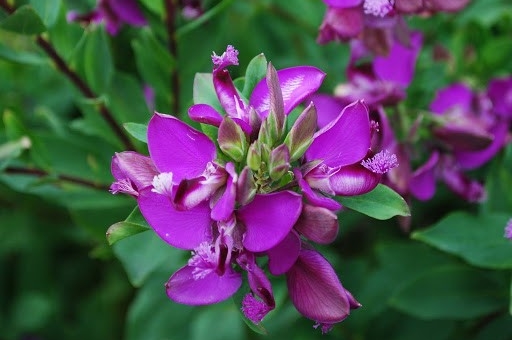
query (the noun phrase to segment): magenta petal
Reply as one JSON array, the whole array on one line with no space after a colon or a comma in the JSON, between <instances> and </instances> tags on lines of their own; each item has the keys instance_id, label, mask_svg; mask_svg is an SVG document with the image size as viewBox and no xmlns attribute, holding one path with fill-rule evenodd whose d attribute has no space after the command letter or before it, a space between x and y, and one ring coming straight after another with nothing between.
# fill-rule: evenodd
<instances>
[{"instance_id":1,"label":"magenta petal","mask_svg":"<svg viewBox=\"0 0 512 340\"><path fill-rule=\"evenodd\" d=\"M344 106L340 101L331 95L323 94L315 94L307 98L313 102L317 111L317 124L319 128L322 128L332 121L338 117L339 113L343 110Z\"/></svg>"},{"instance_id":2,"label":"magenta petal","mask_svg":"<svg viewBox=\"0 0 512 340\"><path fill-rule=\"evenodd\" d=\"M307 181L302 178L300 171L296 170L294 173L297 179L298 184L302 192L307 200L312 204L316 206L325 208L334 211L341 209L341 205L336 201L328 197L322 195L313 190L307 182Z\"/></svg>"},{"instance_id":3,"label":"magenta petal","mask_svg":"<svg viewBox=\"0 0 512 340\"><path fill-rule=\"evenodd\" d=\"M307 97L317 91L325 77L325 73L316 67L308 66L299 66L284 69L277 71L283 97L285 115L290 112ZM265 118L268 114L269 109L270 97L269 91L265 78L255 86L250 98L250 103L259 114L261 118Z\"/></svg>"},{"instance_id":4,"label":"magenta petal","mask_svg":"<svg viewBox=\"0 0 512 340\"><path fill-rule=\"evenodd\" d=\"M500 78L491 80L488 86L487 94L493 105L493 109L497 115L501 116L508 119L512 119L512 77L505 78Z\"/></svg>"},{"instance_id":5,"label":"magenta petal","mask_svg":"<svg viewBox=\"0 0 512 340\"><path fill-rule=\"evenodd\" d=\"M151 119L148 126L148 146L151 157L160 172L172 172L174 181L178 182L185 178L195 178L202 174L208 163L215 159L216 154L215 144L203 133L192 128L183 122L172 116L156 113Z\"/></svg>"},{"instance_id":6,"label":"magenta petal","mask_svg":"<svg viewBox=\"0 0 512 340\"><path fill-rule=\"evenodd\" d=\"M323 0L323 1L327 6L334 7L342 7L340 8L349 7L353 7L357 6L362 3L363 0Z\"/></svg>"},{"instance_id":7,"label":"magenta petal","mask_svg":"<svg viewBox=\"0 0 512 340\"><path fill-rule=\"evenodd\" d=\"M433 152L427 162L415 171L410 181L410 191L417 199L422 200L428 200L433 197L436 187L436 166L439 161L439 155L437 152Z\"/></svg>"},{"instance_id":8,"label":"magenta petal","mask_svg":"<svg viewBox=\"0 0 512 340\"><path fill-rule=\"evenodd\" d=\"M189 305L202 305L213 304L225 300L233 295L240 287L242 282L242 278L241 274L236 272L229 267L221 277L214 271L199 279L194 279L193 273L194 267L186 266L174 273L166 284L166 290L169 298L176 302Z\"/></svg>"},{"instance_id":9,"label":"magenta petal","mask_svg":"<svg viewBox=\"0 0 512 340\"><path fill-rule=\"evenodd\" d=\"M125 151L127 152L116 153L112 160L111 167L111 171L115 179L120 180L127 178L133 182L139 191L140 190L151 185L154 177L158 174L158 172L150 158L131 151Z\"/></svg>"},{"instance_id":10,"label":"magenta petal","mask_svg":"<svg viewBox=\"0 0 512 340\"><path fill-rule=\"evenodd\" d=\"M381 179L382 175L373 172L367 169L360 164L355 164L353 165L345 166L340 168L330 176L330 185L332 189L337 195L348 196L360 195L368 192L372 190L377 186Z\"/></svg>"},{"instance_id":11,"label":"magenta petal","mask_svg":"<svg viewBox=\"0 0 512 340\"><path fill-rule=\"evenodd\" d=\"M295 230L309 240L321 244L328 244L334 241L338 233L339 226L336 214L325 208L304 203L302 213L294 227Z\"/></svg>"},{"instance_id":12,"label":"magenta petal","mask_svg":"<svg viewBox=\"0 0 512 340\"><path fill-rule=\"evenodd\" d=\"M225 190L220 199L216 202L214 207L212 209L211 216L213 220L220 221L227 221L232 215L235 207L236 193L236 174L233 163L226 163L226 169L229 174L225 188Z\"/></svg>"},{"instance_id":13,"label":"magenta petal","mask_svg":"<svg viewBox=\"0 0 512 340\"><path fill-rule=\"evenodd\" d=\"M238 117L239 115L237 107L241 105L241 108L243 108L243 104L237 91L232 80L228 70L224 69L219 69L214 71L213 76L213 81L214 87L218 97L219 101L229 117Z\"/></svg>"},{"instance_id":14,"label":"magenta petal","mask_svg":"<svg viewBox=\"0 0 512 340\"><path fill-rule=\"evenodd\" d=\"M239 209L237 215L238 219L246 226L246 232L243 240L243 244L249 251L256 252L263 252L275 246L283 240L288 234L299 217L302 207L302 198L299 194L289 191L281 191L274 193L256 195L253 201Z\"/></svg>"},{"instance_id":15,"label":"magenta petal","mask_svg":"<svg viewBox=\"0 0 512 340\"><path fill-rule=\"evenodd\" d=\"M270 273L274 275L281 275L288 271L291 268L298 258L301 247L301 242L299 237L296 232L292 230L285 238L284 240L274 247L268 250L267 253L269 260L268 265Z\"/></svg>"},{"instance_id":16,"label":"magenta petal","mask_svg":"<svg viewBox=\"0 0 512 340\"><path fill-rule=\"evenodd\" d=\"M393 45L390 52L387 56L376 56L373 63L374 71L377 76L382 80L383 80L399 84L405 87L409 85L413 78L415 68L416 60L422 44L422 35L418 32L411 33L411 47L402 46L397 40Z\"/></svg>"},{"instance_id":17,"label":"magenta petal","mask_svg":"<svg viewBox=\"0 0 512 340\"><path fill-rule=\"evenodd\" d=\"M430 110L435 113L442 114L451 109L455 107L459 107L462 111L470 111L472 103L473 98L473 94L470 88L464 84L460 83L456 83L440 90L436 93L436 97L430 105Z\"/></svg>"},{"instance_id":18,"label":"magenta petal","mask_svg":"<svg viewBox=\"0 0 512 340\"><path fill-rule=\"evenodd\" d=\"M150 226L155 230L156 234L169 244L175 247L183 249L191 250L199 246L200 242L211 241L212 237L211 232L211 228L210 209L207 201L204 202L189 210L179 211L172 205L171 201L168 197L152 192L149 188L139 192L138 203L139 207L144 217Z\"/></svg>"},{"instance_id":19,"label":"magenta petal","mask_svg":"<svg viewBox=\"0 0 512 340\"><path fill-rule=\"evenodd\" d=\"M188 111L189 117L194 121L211 125L219 127L223 119L222 115L218 112L211 106L207 104L195 104L190 107Z\"/></svg>"},{"instance_id":20,"label":"magenta petal","mask_svg":"<svg viewBox=\"0 0 512 340\"><path fill-rule=\"evenodd\" d=\"M147 24L147 22L143 14L137 5L137 1L133 0L108 0L108 5L112 11L116 13L119 18L120 19L128 24L136 26L143 26Z\"/></svg>"},{"instance_id":21,"label":"magenta petal","mask_svg":"<svg viewBox=\"0 0 512 340\"><path fill-rule=\"evenodd\" d=\"M499 123L490 131L494 136L492 143L488 147L483 150L469 152L456 152L455 156L461 168L466 169L473 169L481 166L493 158L496 153L505 145L507 137L508 131L508 126L503 123Z\"/></svg>"},{"instance_id":22,"label":"magenta petal","mask_svg":"<svg viewBox=\"0 0 512 340\"><path fill-rule=\"evenodd\" d=\"M358 101L346 106L337 118L315 134L314 139L312 143L304 155L308 161L317 160L322 160L327 166L335 168L341 166L352 164L360 161L367 153L371 142L369 115L367 106L361 101Z\"/></svg>"},{"instance_id":23,"label":"magenta petal","mask_svg":"<svg viewBox=\"0 0 512 340\"><path fill-rule=\"evenodd\" d=\"M342 321L350 314L351 304L345 290L339 280L331 265L317 251L303 249L300 253L299 257L296 263L287 273L287 283L290 297L297 310L304 316L321 324L333 324Z\"/></svg>"},{"instance_id":24,"label":"magenta petal","mask_svg":"<svg viewBox=\"0 0 512 340\"><path fill-rule=\"evenodd\" d=\"M442 170L441 175L445 184L454 192L469 202L481 202L486 196L486 191L482 184L471 179L463 173L455 163L453 159L446 157L442 158Z\"/></svg>"}]
</instances>

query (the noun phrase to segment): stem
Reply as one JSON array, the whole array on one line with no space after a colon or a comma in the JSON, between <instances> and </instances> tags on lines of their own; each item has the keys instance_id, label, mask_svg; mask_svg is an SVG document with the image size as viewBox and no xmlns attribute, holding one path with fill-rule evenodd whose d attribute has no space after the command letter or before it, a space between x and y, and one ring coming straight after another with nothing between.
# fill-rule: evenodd
<instances>
[{"instance_id":1,"label":"stem","mask_svg":"<svg viewBox=\"0 0 512 340\"><path fill-rule=\"evenodd\" d=\"M178 55L178 48L176 32L176 20L175 22L177 8L175 0L165 0L166 16L166 23L168 38L168 49L171 55L175 61L177 61ZM172 110L173 114L177 116L180 109L180 85L178 69L177 67L172 67L171 72L171 87L173 91L174 97L173 105Z\"/></svg>"},{"instance_id":2,"label":"stem","mask_svg":"<svg viewBox=\"0 0 512 340\"><path fill-rule=\"evenodd\" d=\"M54 62L58 70L66 76L79 90L86 98L93 99L98 97L85 81L75 72L72 70L54 48L51 43L39 35L36 39L37 44L39 45ZM136 150L134 145L121 127L116 121L109 109L103 104L99 104L99 110L100 114L128 150ZM10 14L14 13L16 9L8 4L6 0L0 0L0 7Z\"/></svg>"},{"instance_id":3,"label":"stem","mask_svg":"<svg viewBox=\"0 0 512 340\"><path fill-rule=\"evenodd\" d=\"M61 181L76 184L87 187L104 191L109 191L109 186L101 184L81 178L76 177L68 175L57 175L56 178ZM16 167L8 167L3 171L9 174L30 175L34 176L39 177L51 176L51 174L43 170L39 169L35 169Z\"/></svg>"}]
</instances>

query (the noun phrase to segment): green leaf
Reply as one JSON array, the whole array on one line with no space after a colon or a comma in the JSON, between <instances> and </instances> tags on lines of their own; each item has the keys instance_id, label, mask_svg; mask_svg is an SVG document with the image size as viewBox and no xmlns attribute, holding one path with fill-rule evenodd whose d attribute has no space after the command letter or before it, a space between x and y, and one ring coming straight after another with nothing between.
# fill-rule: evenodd
<instances>
[{"instance_id":1,"label":"green leaf","mask_svg":"<svg viewBox=\"0 0 512 340\"><path fill-rule=\"evenodd\" d=\"M105 92L109 86L113 75L114 68L109 45L105 30L98 28L89 32L84 43L83 60L83 71L86 79L91 88L98 94Z\"/></svg>"},{"instance_id":2,"label":"green leaf","mask_svg":"<svg viewBox=\"0 0 512 340\"><path fill-rule=\"evenodd\" d=\"M0 58L12 62L28 65L40 65L47 62L47 58L38 50L30 37L26 37L26 39L21 38L11 39L13 34L5 32L0 32ZM9 41L9 43L5 44L1 41Z\"/></svg>"},{"instance_id":3,"label":"green leaf","mask_svg":"<svg viewBox=\"0 0 512 340\"><path fill-rule=\"evenodd\" d=\"M126 220L116 223L109 227L106 233L107 241L111 245L127 237L149 230L150 228L149 226L143 217L137 206L127 218Z\"/></svg>"},{"instance_id":4,"label":"green leaf","mask_svg":"<svg viewBox=\"0 0 512 340\"><path fill-rule=\"evenodd\" d=\"M113 247L114 252L123 265L128 275L130 282L137 287L141 286L148 278L153 273L163 268L167 270L171 274L174 267L176 269L187 263L183 256L188 253L172 247L159 238L151 229L124 239L114 244Z\"/></svg>"},{"instance_id":5,"label":"green leaf","mask_svg":"<svg viewBox=\"0 0 512 340\"><path fill-rule=\"evenodd\" d=\"M46 31L46 28L43 22L37 13L32 6L28 5L24 5L19 8L11 15L6 18L0 22L0 28L5 30L26 35L34 35L42 33Z\"/></svg>"},{"instance_id":6,"label":"green leaf","mask_svg":"<svg viewBox=\"0 0 512 340\"><path fill-rule=\"evenodd\" d=\"M128 133L135 138L140 141L147 143L147 125L137 123L129 122L124 124L123 125L123 126Z\"/></svg>"},{"instance_id":7,"label":"green leaf","mask_svg":"<svg viewBox=\"0 0 512 340\"><path fill-rule=\"evenodd\" d=\"M39 0L30 0L31 5L39 15L39 16L47 27L52 27L55 23L58 17L61 5L61 0L47 0L43 1Z\"/></svg>"},{"instance_id":8,"label":"green leaf","mask_svg":"<svg viewBox=\"0 0 512 340\"><path fill-rule=\"evenodd\" d=\"M152 275L137 293L130 306L127 314L125 334L124 339L128 340L155 339L190 339L190 321L197 312L200 307L196 307L179 304L173 302L168 299L165 293L164 284L173 271L173 267L169 267L167 272L159 273Z\"/></svg>"},{"instance_id":9,"label":"green leaf","mask_svg":"<svg viewBox=\"0 0 512 340\"><path fill-rule=\"evenodd\" d=\"M9 110L5 110L3 114L3 121L7 138L12 140L20 138L27 134L27 130L22 122L19 118L13 111Z\"/></svg>"},{"instance_id":10,"label":"green leaf","mask_svg":"<svg viewBox=\"0 0 512 340\"><path fill-rule=\"evenodd\" d=\"M156 108L168 108L174 99L169 93L171 74L177 63L161 42L157 39L152 31L148 29L142 29L137 39L132 42L132 46L135 56L135 60L137 68L145 83L150 85L155 90L155 96ZM178 111L172 114L178 114Z\"/></svg>"},{"instance_id":11,"label":"green leaf","mask_svg":"<svg viewBox=\"0 0 512 340\"><path fill-rule=\"evenodd\" d=\"M483 316L506 307L507 299L507 289L499 284L491 274L471 268L456 265L440 267L431 270L418 277L417 279L407 283L390 298L390 305L408 314L424 319L468 319Z\"/></svg>"},{"instance_id":12,"label":"green leaf","mask_svg":"<svg viewBox=\"0 0 512 340\"><path fill-rule=\"evenodd\" d=\"M493 159L490 169L485 181L485 186L487 194L487 199L480 206L480 211L485 214L495 212L510 213L512 210L512 195L509 194L510 190L509 189L512 185L512 158L512 144L509 144L507 148L505 148L503 154L498 156Z\"/></svg>"},{"instance_id":13,"label":"green leaf","mask_svg":"<svg viewBox=\"0 0 512 340\"><path fill-rule=\"evenodd\" d=\"M266 73L267 69L267 61L264 54L262 53L253 58L249 63L247 67L245 76L244 80L244 87L242 93L245 98L249 98L254 88L259 81L265 78Z\"/></svg>"},{"instance_id":14,"label":"green leaf","mask_svg":"<svg viewBox=\"0 0 512 340\"><path fill-rule=\"evenodd\" d=\"M461 257L470 264L486 268L499 269L505 269L512 268L512 243L504 237L504 229L509 216L505 215L493 214L476 216L463 212L453 212L431 227L425 230L417 231L412 234L412 238L422 241L443 251Z\"/></svg>"},{"instance_id":15,"label":"green leaf","mask_svg":"<svg viewBox=\"0 0 512 340\"><path fill-rule=\"evenodd\" d=\"M28 149L31 145L31 142L29 138L24 136L19 139L13 141L9 141L5 143L0 145L0 170L4 169L9 163L13 159L18 157L24 149Z\"/></svg>"},{"instance_id":16,"label":"green leaf","mask_svg":"<svg viewBox=\"0 0 512 340\"><path fill-rule=\"evenodd\" d=\"M404 199L400 195L390 188L380 183L374 190L362 195L346 197L335 197L343 206L380 220L385 220L395 216L410 216L410 211L408 206Z\"/></svg>"},{"instance_id":17,"label":"green leaf","mask_svg":"<svg viewBox=\"0 0 512 340\"><path fill-rule=\"evenodd\" d=\"M194 78L193 91L193 100L194 104L207 104L215 108L221 115L224 111L219 101L213 85L213 75L210 73L196 73Z\"/></svg>"}]
</instances>

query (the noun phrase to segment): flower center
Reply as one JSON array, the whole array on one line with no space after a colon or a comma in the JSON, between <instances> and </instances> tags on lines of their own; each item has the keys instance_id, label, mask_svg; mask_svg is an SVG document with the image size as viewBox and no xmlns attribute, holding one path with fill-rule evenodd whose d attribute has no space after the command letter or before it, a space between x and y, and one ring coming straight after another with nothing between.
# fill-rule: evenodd
<instances>
[{"instance_id":1,"label":"flower center","mask_svg":"<svg viewBox=\"0 0 512 340\"><path fill-rule=\"evenodd\" d=\"M394 4L394 0L365 0L364 3L363 8L364 6L364 11L366 14L370 14L376 16L383 17L390 13L393 9Z\"/></svg>"},{"instance_id":2,"label":"flower center","mask_svg":"<svg viewBox=\"0 0 512 340\"><path fill-rule=\"evenodd\" d=\"M361 163L364 167L373 172L379 174L383 174L394 168L398 166L398 163L396 155L391 153L386 150L384 150L374 155L371 159L363 160Z\"/></svg>"},{"instance_id":3,"label":"flower center","mask_svg":"<svg viewBox=\"0 0 512 340\"><path fill-rule=\"evenodd\" d=\"M170 197L172 197L173 187L173 175L170 171L165 173L161 173L155 176L153 179L152 183L153 187L152 192L153 192Z\"/></svg>"},{"instance_id":4,"label":"flower center","mask_svg":"<svg viewBox=\"0 0 512 340\"><path fill-rule=\"evenodd\" d=\"M213 247L207 242L202 242L192 253L193 257L188 260L188 265L194 268L192 272L193 278L196 280L201 279L208 275L216 270L218 261L217 255L214 251Z\"/></svg>"}]
</instances>

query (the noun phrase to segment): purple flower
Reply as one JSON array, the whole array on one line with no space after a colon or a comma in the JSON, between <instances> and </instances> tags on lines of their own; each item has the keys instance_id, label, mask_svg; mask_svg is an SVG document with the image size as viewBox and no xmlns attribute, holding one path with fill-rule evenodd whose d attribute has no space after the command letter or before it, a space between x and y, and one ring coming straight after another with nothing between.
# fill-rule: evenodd
<instances>
[{"instance_id":1,"label":"purple flower","mask_svg":"<svg viewBox=\"0 0 512 340\"><path fill-rule=\"evenodd\" d=\"M70 11L67 15L68 22L73 21L83 22L87 24L104 22L108 33L115 36L119 31L122 25L126 24L134 26L144 26L148 24L144 16L140 10L135 0L99 0L96 8L91 12L84 14L80 14L74 11Z\"/></svg>"},{"instance_id":2,"label":"purple flower","mask_svg":"<svg viewBox=\"0 0 512 340\"><path fill-rule=\"evenodd\" d=\"M148 125L148 157L132 152L117 153L112 162L112 172L116 180L111 189L113 193L126 193L136 198L140 211L155 233L171 246L192 251L190 260L169 278L166 287L167 296L175 302L193 305L211 304L227 299L240 289L243 278L247 278L249 288L242 301L241 310L248 319L257 324L276 306L271 283L257 258L265 256L268 272L275 276L286 275L292 302L302 314L318 323L324 332L345 318L352 309L360 306L348 291L344 289L329 263L313 249L310 243L328 244L334 240L338 232L338 221L335 212L341 206L329 196L336 195L358 195L372 190L388 170L397 166L396 156L386 151L375 153L370 149L372 134L376 128L370 123L367 106L360 100L343 108L334 120L317 132L317 113L314 104L307 105L292 124L287 124L288 114L319 88L325 74L314 67L302 66L276 71L269 62L265 79L256 83L248 100L242 98L226 67L238 64L238 51L229 45L223 55L213 55L212 87L217 95L222 113L205 103L196 103L188 110L191 119L217 127L215 140L172 116L155 112Z\"/></svg>"},{"instance_id":3,"label":"purple flower","mask_svg":"<svg viewBox=\"0 0 512 340\"><path fill-rule=\"evenodd\" d=\"M470 88L463 84L456 83L438 91L435 98L430 107L432 112L440 118L440 124L432 130L434 135L448 145L452 150L459 166L463 169L473 169L479 167L489 161L505 144L508 131L508 125L504 119L493 111L487 97L473 93Z\"/></svg>"},{"instance_id":4,"label":"purple flower","mask_svg":"<svg viewBox=\"0 0 512 340\"><path fill-rule=\"evenodd\" d=\"M410 180L410 190L414 197L420 200L429 200L434 196L436 188L436 181L441 180L446 184L448 188L468 202L480 202L486 199L486 194L485 189L481 183L469 178L456 163L453 157L447 154L441 155L437 152L433 152L427 162L414 171Z\"/></svg>"},{"instance_id":5,"label":"purple flower","mask_svg":"<svg viewBox=\"0 0 512 340\"><path fill-rule=\"evenodd\" d=\"M505 227L504 233L504 237L508 239L512 239L512 218L511 220L510 218Z\"/></svg>"},{"instance_id":6,"label":"purple flower","mask_svg":"<svg viewBox=\"0 0 512 340\"><path fill-rule=\"evenodd\" d=\"M361 306L341 284L336 274L331 266L318 252L308 249L302 249L298 259L291 269L286 274L287 284L291 300L300 313L310 319L316 321L324 333L330 330L333 324L343 321L349 314L351 309L359 308Z\"/></svg>"},{"instance_id":7,"label":"purple flower","mask_svg":"<svg viewBox=\"0 0 512 340\"><path fill-rule=\"evenodd\" d=\"M359 195L370 191L375 188L381 179L382 175L398 165L396 156L386 151L381 152L374 155L370 149L372 130L369 118L368 108L363 102L359 101L346 106L335 119L326 125L314 135L313 141L305 153L304 158L305 163L302 167L302 173L296 172L299 181L299 185L303 191L305 196L312 204L332 210L340 209L340 204L324 195L339 195L346 196Z\"/></svg>"},{"instance_id":8,"label":"purple flower","mask_svg":"<svg viewBox=\"0 0 512 340\"><path fill-rule=\"evenodd\" d=\"M418 32L413 32L410 36L410 45L406 46L398 41L394 41L387 56L375 56L370 64L361 62L371 54L359 40L353 41L351 45L351 58L347 70L348 83L340 84L335 88L335 95L342 103L349 103L358 100L364 100L370 107L375 108L381 105L395 105L406 97L405 90L412 80L416 62L422 43L422 35Z\"/></svg>"},{"instance_id":9,"label":"purple flower","mask_svg":"<svg viewBox=\"0 0 512 340\"><path fill-rule=\"evenodd\" d=\"M233 65L238 65L238 51L229 45L225 52L219 56L214 53L212 59L214 65L213 74L213 84L220 103L226 114L231 118L248 134L258 129L262 119L265 119L268 114L270 106L270 92L265 78L256 85L247 103L242 99L234 85L227 67ZM286 116L307 97L318 90L326 74L314 67L308 66L299 66L276 71L279 82L279 88L282 95L283 112ZM189 116L193 120L219 127L222 121L222 115L209 105L197 103L189 108Z\"/></svg>"}]
</instances>

